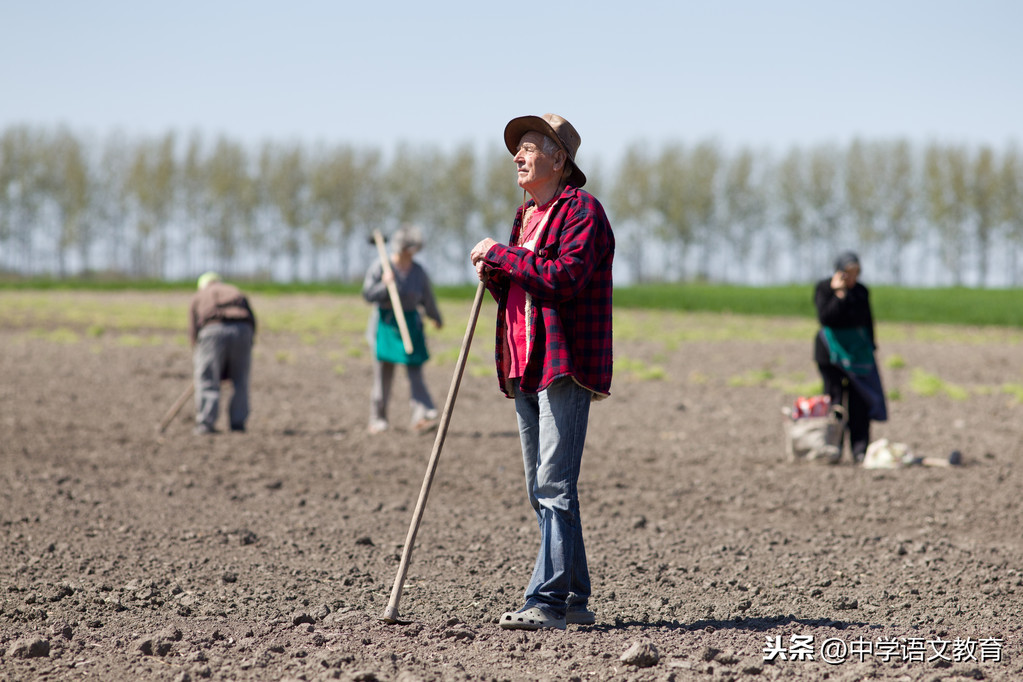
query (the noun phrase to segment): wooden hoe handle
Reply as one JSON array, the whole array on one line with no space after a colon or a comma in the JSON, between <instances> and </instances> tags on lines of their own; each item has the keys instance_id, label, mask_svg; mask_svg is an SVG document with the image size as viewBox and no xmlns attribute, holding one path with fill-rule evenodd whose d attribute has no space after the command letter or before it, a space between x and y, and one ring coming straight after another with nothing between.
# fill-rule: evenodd
<instances>
[{"instance_id":1,"label":"wooden hoe handle","mask_svg":"<svg viewBox=\"0 0 1023 682\"><path fill-rule=\"evenodd\" d=\"M469 349L480 310L485 289L484 283L480 281L475 297L448 394L438 426L437 434L420 493L404 545L398 570L388 604L382 617L383 621L390 624L406 622L399 618L398 606L407 572L412 551L429 492L446 435L451 415L466 362Z\"/></svg>"},{"instance_id":2,"label":"wooden hoe handle","mask_svg":"<svg viewBox=\"0 0 1023 682\"><path fill-rule=\"evenodd\" d=\"M397 321L405 352L410 355L414 353L414 349L401 303L384 243L383 237L379 230L373 230L373 236L379 255L384 273L388 280L387 287L392 307Z\"/></svg>"}]
</instances>

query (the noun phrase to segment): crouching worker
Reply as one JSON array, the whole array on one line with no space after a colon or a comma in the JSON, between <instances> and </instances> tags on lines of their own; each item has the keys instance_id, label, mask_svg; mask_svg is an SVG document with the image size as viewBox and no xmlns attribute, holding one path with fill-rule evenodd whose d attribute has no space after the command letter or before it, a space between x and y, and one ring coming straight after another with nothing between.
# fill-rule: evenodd
<instances>
[{"instance_id":1,"label":"crouching worker","mask_svg":"<svg viewBox=\"0 0 1023 682\"><path fill-rule=\"evenodd\" d=\"M189 319L189 335L193 351L196 416L195 434L211 434L217 431L215 425L219 414L221 382L228 379L232 382L233 392L228 410L230 430L238 432L244 431L249 412L249 384L252 350L256 321L246 296L235 286L223 282L216 272L207 272L199 277L198 291L191 300Z\"/></svg>"}]
</instances>

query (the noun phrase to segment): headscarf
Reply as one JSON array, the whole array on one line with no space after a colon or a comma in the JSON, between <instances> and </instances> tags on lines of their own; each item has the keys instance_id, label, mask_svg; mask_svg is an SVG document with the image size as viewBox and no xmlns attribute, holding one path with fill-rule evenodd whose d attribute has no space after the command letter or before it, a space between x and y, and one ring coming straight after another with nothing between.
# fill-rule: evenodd
<instances>
[{"instance_id":1,"label":"headscarf","mask_svg":"<svg viewBox=\"0 0 1023 682\"><path fill-rule=\"evenodd\" d=\"M419 227L414 225L405 225L398 229L391 238L394 252L399 253L406 249L410 249L414 251L419 251L423 245L423 238L422 233Z\"/></svg>"},{"instance_id":2,"label":"headscarf","mask_svg":"<svg viewBox=\"0 0 1023 682\"><path fill-rule=\"evenodd\" d=\"M860 262L856 253L852 251L845 251L836 258L834 266L836 271L843 271L853 265L860 266Z\"/></svg>"}]
</instances>

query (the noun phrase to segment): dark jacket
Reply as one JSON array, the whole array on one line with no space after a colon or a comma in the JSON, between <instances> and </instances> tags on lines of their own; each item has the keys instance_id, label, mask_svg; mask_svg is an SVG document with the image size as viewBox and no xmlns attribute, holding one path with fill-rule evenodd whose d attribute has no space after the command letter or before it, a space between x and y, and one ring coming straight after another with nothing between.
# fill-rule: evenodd
<instances>
[{"instance_id":1,"label":"dark jacket","mask_svg":"<svg viewBox=\"0 0 1023 682\"><path fill-rule=\"evenodd\" d=\"M816 286L814 299L820 325L835 328L866 327L872 346L876 348L873 318L869 300L869 291L866 286L858 282L848 290L844 298L837 297L831 286L831 277L819 281ZM815 361L819 364L830 364L828 350L819 333L815 337Z\"/></svg>"}]
</instances>

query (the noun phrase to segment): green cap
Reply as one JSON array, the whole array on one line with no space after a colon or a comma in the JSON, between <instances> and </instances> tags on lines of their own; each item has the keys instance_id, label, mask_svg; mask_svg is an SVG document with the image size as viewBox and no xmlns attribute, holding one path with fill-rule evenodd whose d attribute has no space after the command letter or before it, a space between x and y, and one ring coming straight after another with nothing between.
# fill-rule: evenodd
<instances>
[{"instance_id":1,"label":"green cap","mask_svg":"<svg viewBox=\"0 0 1023 682\"><path fill-rule=\"evenodd\" d=\"M213 271L208 271L200 276L198 279L197 286L198 290L202 290L206 286L212 282L218 282L222 280L219 274Z\"/></svg>"}]
</instances>

